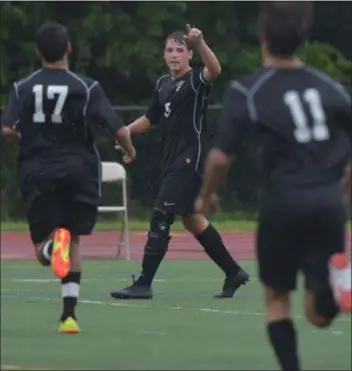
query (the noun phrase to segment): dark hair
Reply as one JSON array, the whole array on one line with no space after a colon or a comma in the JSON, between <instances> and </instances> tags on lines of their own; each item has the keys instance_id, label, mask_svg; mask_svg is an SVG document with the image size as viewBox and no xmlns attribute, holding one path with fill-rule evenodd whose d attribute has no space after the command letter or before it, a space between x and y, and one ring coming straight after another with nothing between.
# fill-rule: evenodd
<instances>
[{"instance_id":1,"label":"dark hair","mask_svg":"<svg viewBox=\"0 0 352 371\"><path fill-rule=\"evenodd\" d=\"M191 50L192 48L191 44L189 43L187 39L187 35L184 32L180 31L176 31L172 33L166 38L166 42L171 39L172 40L187 47L188 50Z\"/></svg>"},{"instance_id":2,"label":"dark hair","mask_svg":"<svg viewBox=\"0 0 352 371\"><path fill-rule=\"evenodd\" d=\"M271 2L266 2L262 4L259 20L261 31L263 31L268 45L268 50L272 55L292 56L300 45L305 41L308 35L308 30L311 25L313 16L313 7L311 2L307 1L273 1Z\"/></svg>"},{"instance_id":3,"label":"dark hair","mask_svg":"<svg viewBox=\"0 0 352 371\"><path fill-rule=\"evenodd\" d=\"M37 48L41 55L43 59L47 62L55 62L60 60L63 58L67 51L69 40L69 36L67 27L59 23L53 22L45 22L40 28L37 32L35 36L35 41Z\"/></svg>"}]
</instances>

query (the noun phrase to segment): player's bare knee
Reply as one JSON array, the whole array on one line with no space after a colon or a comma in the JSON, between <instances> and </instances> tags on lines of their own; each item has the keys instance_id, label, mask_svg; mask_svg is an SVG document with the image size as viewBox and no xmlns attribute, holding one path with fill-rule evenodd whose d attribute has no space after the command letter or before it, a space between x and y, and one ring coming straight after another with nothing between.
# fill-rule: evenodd
<instances>
[{"instance_id":1,"label":"player's bare knee","mask_svg":"<svg viewBox=\"0 0 352 371\"><path fill-rule=\"evenodd\" d=\"M290 293L287 291L276 290L268 286L264 285L263 290L264 288L264 294L266 306L267 318L268 322L277 321L288 318L290 314Z\"/></svg>"},{"instance_id":2,"label":"player's bare knee","mask_svg":"<svg viewBox=\"0 0 352 371\"><path fill-rule=\"evenodd\" d=\"M191 233L196 236L200 235L209 225L209 222L206 217L202 214L189 214L187 215L181 216L181 219L184 226L186 230L187 230Z\"/></svg>"}]
</instances>

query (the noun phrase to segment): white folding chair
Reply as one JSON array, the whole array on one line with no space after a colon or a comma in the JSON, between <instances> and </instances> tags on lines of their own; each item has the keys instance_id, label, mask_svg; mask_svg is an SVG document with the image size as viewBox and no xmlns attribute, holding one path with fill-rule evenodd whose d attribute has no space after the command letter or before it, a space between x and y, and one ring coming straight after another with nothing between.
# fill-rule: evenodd
<instances>
[{"instance_id":1,"label":"white folding chair","mask_svg":"<svg viewBox=\"0 0 352 371\"><path fill-rule=\"evenodd\" d=\"M128 219L127 196L126 173L125 168L120 164L116 162L102 162L102 179L101 179L103 183L120 181L122 184L122 200L123 205L119 206L101 206L98 208L99 212L106 213L123 213L123 224L120 236L120 240L118 244L118 257L122 246L124 246L126 253L126 259L130 261L130 251L129 234Z\"/></svg>"}]
</instances>

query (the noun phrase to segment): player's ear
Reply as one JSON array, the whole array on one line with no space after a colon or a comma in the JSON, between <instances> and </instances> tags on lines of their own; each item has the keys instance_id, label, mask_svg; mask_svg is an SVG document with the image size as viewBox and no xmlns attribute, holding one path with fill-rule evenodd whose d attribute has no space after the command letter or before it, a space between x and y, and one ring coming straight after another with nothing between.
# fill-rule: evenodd
<instances>
[{"instance_id":1,"label":"player's ear","mask_svg":"<svg viewBox=\"0 0 352 371\"><path fill-rule=\"evenodd\" d=\"M39 52L38 48L36 48L36 55L40 60L42 57L40 51Z\"/></svg>"},{"instance_id":2,"label":"player's ear","mask_svg":"<svg viewBox=\"0 0 352 371\"><path fill-rule=\"evenodd\" d=\"M70 42L68 42L67 49L67 54L69 55L72 51L72 46Z\"/></svg>"},{"instance_id":3,"label":"player's ear","mask_svg":"<svg viewBox=\"0 0 352 371\"><path fill-rule=\"evenodd\" d=\"M261 44L265 43L266 39L264 30L262 29L260 29L258 33L258 39L260 44Z\"/></svg>"},{"instance_id":4,"label":"player's ear","mask_svg":"<svg viewBox=\"0 0 352 371\"><path fill-rule=\"evenodd\" d=\"M190 61L193 57L193 50L189 50L189 59Z\"/></svg>"}]
</instances>

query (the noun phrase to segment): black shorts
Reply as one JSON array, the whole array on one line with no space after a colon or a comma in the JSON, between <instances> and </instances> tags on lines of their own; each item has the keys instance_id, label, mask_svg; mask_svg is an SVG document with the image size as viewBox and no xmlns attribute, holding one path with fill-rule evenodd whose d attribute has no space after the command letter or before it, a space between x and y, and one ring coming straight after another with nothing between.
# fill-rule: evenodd
<instances>
[{"instance_id":1,"label":"black shorts","mask_svg":"<svg viewBox=\"0 0 352 371\"><path fill-rule=\"evenodd\" d=\"M186 215L194 213L194 202L199 193L202 181L202 177L194 168L194 163L187 164L187 163L182 166L167 169L164 174L159 191L156 198L155 207L156 208L165 212L166 213L176 215Z\"/></svg>"},{"instance_id":2,"label":"black shorts","mask_svg":"<svg viewBox=\"0 0 352 371\"><path fill-rule=\"evenodd\" d=\"M63 194L67 191L70 192L70 199L79 202L95 205L99 204L101 197L101 166L99 161L86 160L76 155L71 155L60 158L55 158L51 160L45 160L45 158L40 160L22 162L19 167L19 174L20 190L23 201L28 209L35 199L43 194L52 193L58 191Z\"/></svg>"},{"instance_id":3,"label":"black shorts","mask_svg":"<svg viewBox=\"0 0 352 371\"><path fill-rule=\"evenodd\" d=\"M20 167L20 189L24 203L26 204L28 210L27 217L31 233L31 238L34 243L39 243L43 241L58 227L65 227L74 235L81 235L90 234L96 222L97 214L97 208L100 201L100 180L98 176L99 172L97 168L92 169L84 162L80 158L72 157L54 163L38 162L31 162Z\"/></svg>"},{"instance_id":4,"label":"black shorts","mask_svg":"<svg viewBox=\"0 0 352 371\"><path fill-rule=\"evenodd\" d=\"M341 202L336 202L339 197L331 196L325 203L323 198L319 198L319 192L314 192L289 202L282 201L280 208L280 197L272 201L272 206L268 201L260 212L256 246L260 280L266 285L278 291L286 291L295 290L298 273L303 272L306 288L315 292L318 299L324 302L325 309L319 314L328 316L334 312L335 306L329 282L328 262L331 255L337 252L343 252L345 248L345 239L346 209L341 197Z\"/></svg>"},{"instance_id":5,"label":"black shorts","mask_svg":"<svg viewBox=\"0 0 352 371\"><path fill-rule=\"evenodd\" d=\"M28 210L27 216L31 237L33 243L40 243L46 240L49 235L57 228L61 227L65 228L70 232L72 236L89 235L94 228L98 213L97 206L73 200L63 194L56 192L51 193L46 193L42 194L35 199Z\"/></svg>"}]
</instances>

